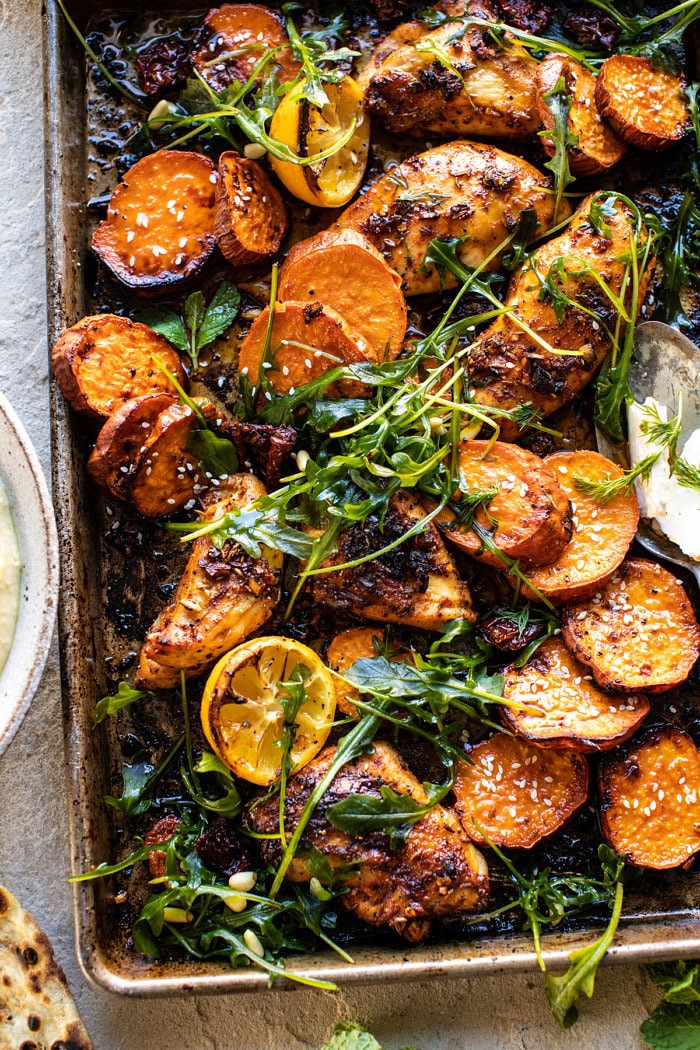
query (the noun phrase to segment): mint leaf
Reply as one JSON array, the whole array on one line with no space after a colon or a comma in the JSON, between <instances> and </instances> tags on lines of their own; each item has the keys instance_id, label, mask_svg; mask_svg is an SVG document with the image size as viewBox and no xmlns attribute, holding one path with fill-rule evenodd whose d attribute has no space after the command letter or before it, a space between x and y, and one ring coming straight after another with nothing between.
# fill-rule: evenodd
<instances>
[{"instance_id":1,"label":"mint leaf","mask_svg":"<svg viewBox=\"0 0 700 1050\"><path fill-rule=\"evenodd\" d=\"M96 705L93 720L93 729L107 717L115 715L119 711L144 698L152 696L151 692L134 689L127 682L121 681L116 694L102 698Z\"/></svg>"},{"instance_id":2,"label":"mint leaf","mask_svg":"<svg viewBox=\"0 0 700 1050\"><path fill-rule=\"evenodd\" d=\"M647 1046L655 1050L697 1050L700 1045L700 1001L682 1005L663 1001L640 1027L640 1032Z\"/></svg>"},{"instance_id":3,"label":"mint leaf","mask_svg":"<svg viewBox=\"0 0 700 1050\"><path fill-rule=\"evenodd\" d=\"M182 353L189 354L189 344L187 331L181 317L171 310L163 307L149 307L140 311L135 315L134 320L147 326L166 339Z\"/></svg>"},{"instance_id":4,"label":"mint leaf","mask_svg":"<svg viewBox=\"0 0 700 1050\"><path fill-rule=\"evenodd\" d=\"M235 447L230 440L217 434L210 430L193 430L189 437L186 447L199 461L205 472L213 478L218 478L236 473L239 467L238 458Z\"/></svg>"},{"instance_id":5,"label":"mint leaf","mask_svg":"<svg viewBox=\"0 0 700 1050\"><path fill-rule=\"evenodd\" d=\"M238 288L230 282L222 282L211 301L203 317L196 341L197 352L202 350L227 330L232 324L238 313L241 297Z\"/></svg>"},{"instance_id":6,"label":"mint leaf","mask_svg":"<svg viewBox=\"0 0 700 1050\"><path fill-rule=\"evenodd\" d=\"M382 1050L381 1044L361 1025L356 1022L343 1022L337 1026L329 1041L322 1046L321 1050Z\"/></svg>"}]
</instances>

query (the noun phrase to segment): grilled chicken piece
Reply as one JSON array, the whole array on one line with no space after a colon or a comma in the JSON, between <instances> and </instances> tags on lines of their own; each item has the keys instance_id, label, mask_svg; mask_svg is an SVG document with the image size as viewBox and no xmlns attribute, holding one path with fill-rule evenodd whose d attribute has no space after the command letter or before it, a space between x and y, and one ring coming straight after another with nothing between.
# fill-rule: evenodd
<instances>
[{"instance_id":1,"label":"grilled chicken piece","mask_svg":"<svg viewBox=\"0 0 700 1050\"><path fill-rule=\"evenodd\" d=\"M317 807L302 838L302 847L314 846L326 856L332 868L356 861L363 864L346 882L347 892L338 898L352 914L372 925L389 926L413 943L427 936L434 917L484 910L488 901L488 871L486 861L468 839L454 813L438 804L413 826L400 850L391 850L386 832L375 831L357 838L335 829L326 816L328 808L353 793L378 797L383 784L424 804L427 800L423 788L389 744L375 740L373 754L361 756L340 770ZM336 747L329 747L289 781L285 805L285 834L291 835L307 800L334 758ZM279 831L279 803L275 796L249 809L248 823L258 833L273 834ZM286 877L295 882L309 881L310 875L302 858L294 859ZM263 839L261 847L265 861L279 862L280 843Z\"/></svg>"},{"instance_id":2,"label":"grilled chicken piece","mask_svg":"<svg viewBox=\"0 0 700 1050\"><path fill-rule=\"evenodd\" d=\"M393 132L420 136L433 133L446 136L473 135L524 141L534 136L538 126L535 82L537 63L511 36L505 47L492 37L485 26L470 25L468 19L463 22L449 23L419 35L411 22L402 35L397 31L378 46L378 57L368 67L366 99L371 115Z\"/></svg>"},{"instance_id":3,"label":"grilled chicken piece","mask_svg":"<svg viewBox=\"0 0 700 1050\"><path fill-rule=\"evenodd\" d=\"M471 267L479 266L516 228L523 210L534 210L540 225L536 233L542 234L553 224L554 208L551 180L525 161L489 145L466 141L455 141L434 148L408 159L377 181L343 212L336 227L354 229L366 236L401 276L404 293L409 296L437 291L443 286L437 266L424 263L428 247L433 238L465 238L458 251L461 260ZM499 268L502 256L497 253L489 265L491 271ZM457 281L448 273L443 285L453 287ZM564 202L559 216L564 219L569 213Z\"/></svg>"},{"instance_id":4,"label":"grilled chicken piece","mask_svg":"<svg viewBox=\"0 0 700 1050\"><path fill-rule=\"evenodd\" d=\"M141 650L137 679L138 687L156 690L170 689L177 685L182 670L188 678L202 673L217 659L267 622L279 601L281 592L282 554L268 548L260 558L252 558L236 541L228 541L221 550L214 546L207 535L193 541L190 557L171 604L162 611L146 636ZM202 523L213 521L229 511L248 507L267 491L261 482L251 474L233 475L205 495Z\"/></svg>"},{"instance_id":5,"label":"grilled chicken piece","mask_svg":"<svg viewBox=\"0 0 700 1050\"><path fill-rule=\"evenodd\" d=\"M473 622L475 618L468 586L458 575L454 562L434 524L430 522L418 533L380 557L374 558L354 568L343 569L311 577L309 592L314 604L375 621L402 624L426 630L438 630L449 619L462 618ZM392 498L382 527L377 516L372 514L364 523L351 526L340 535L336 552L323 563L324 567L344 564L385 548L400 537L429 513L429 508L415 495L401 490Z\"/></svg>"},{"instance_id":6,"label":"grilled chicken piece","mask_svg":"<svg viewBox=\"0 0 700 1050\"><path fill-rule=\"evenodd\" d=\"M473 342L469 357L469 377L477 403L511 410L525 402L531 402L547 416L577 396L595 376L612 346L606 328L614 332L618 312L597 281L604 281L615 296L620 296L625 268L622 258L630 249L632 215L618 199L605 221L610 237L599 234L589 220L592 198L585 199L565 232L534 251L529 262L512 277L506 302L515 315L502 314ZM562 260L566 275L552 271L554 282L566 296L580 304L581 308L561 304L563 315L560 323L543 284L557 260ZM567 356L546 350L516 323L516 316L554 349L581 351L579 356ZM639 306L643 302L653 270L653 262L640 277ZM519 432L514 422L502 421L501 440L515 440ZM630 299L631 279L628 286L627 305Z\"/></svg>"}]
</instances>

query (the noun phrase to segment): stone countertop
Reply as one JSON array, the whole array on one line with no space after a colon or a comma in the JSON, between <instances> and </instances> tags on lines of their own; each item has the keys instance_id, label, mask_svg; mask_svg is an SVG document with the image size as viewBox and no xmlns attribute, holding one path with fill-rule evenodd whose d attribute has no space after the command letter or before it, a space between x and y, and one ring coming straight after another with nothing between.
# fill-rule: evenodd
<instances>
[{"instance_id":1,"label":"stone countertop","mask_svg":"<svg viewBox=\"0 0 700 1050\"><path fill-rule=\"evenodd\" d=\"M627 1050L642 1047L637 1028L658 998L638 967L610 967L601 969L593 1002L582 1005L582 1018L570 1034L562 1035L548 1013L540 976L505 976L359 987L335 994L301 991L232 996L134 1000L112 996L89 985L76 962L70 892L66 880L69 870L67 815L57 655L54 651L35 701L13 743L0 762L0 879L34 915L53 941L97 1050L294 1050L319 1047L339 1020L359 1019L370 1027L388 1050L397 1050L408 1042L419 1050L554 1050L558 1047ZM44 251L43 148L40 0L0 0L0 154L3 168L0 187L0 389L14 402L49 472L49 440Z\"/></svg>"}]
</instances>

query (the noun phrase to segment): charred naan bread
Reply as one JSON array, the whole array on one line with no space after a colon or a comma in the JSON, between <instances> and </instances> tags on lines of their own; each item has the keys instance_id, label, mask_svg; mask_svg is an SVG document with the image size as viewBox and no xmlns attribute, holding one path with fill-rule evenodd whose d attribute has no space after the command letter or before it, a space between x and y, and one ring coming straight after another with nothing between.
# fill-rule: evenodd
<instances>
[{"instance_id":1,"label":"charred naan bread","mask_svg":"<svg viewBox=\"0 0 700 1050\"><path fill-rule=\"evenodd\" d=\"M57 964L48 938L38 927L32 915L25 911L10 892L0 886L0 1049L5 1050L95 1050L80 1018L61 967Z\"/></svg>"}]
</instances>

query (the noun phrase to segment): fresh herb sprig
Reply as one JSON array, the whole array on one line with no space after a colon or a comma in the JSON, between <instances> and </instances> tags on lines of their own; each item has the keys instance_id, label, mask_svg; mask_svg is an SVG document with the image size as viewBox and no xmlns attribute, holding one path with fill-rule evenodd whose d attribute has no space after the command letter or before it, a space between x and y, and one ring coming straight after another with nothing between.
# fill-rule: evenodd
<instances>
[{"instance_id":1,"label":"fresh herb sprig","mask_svg":"<svg viewBox=\"0 0 700 1050\"><path fill-rule=\"evenodd\" d=\"M169 341L179 352L189 358L195 373L199 367L199 355L217 339L228 331L237 317L240 305L240 293L235 284L225 281L220 284L208 305L201 291L196 291L189 295L184 303L182 315L166 307L156 306L143 308L135 315L135 320L146 325Z\"/></svg>"}]
</instances>

